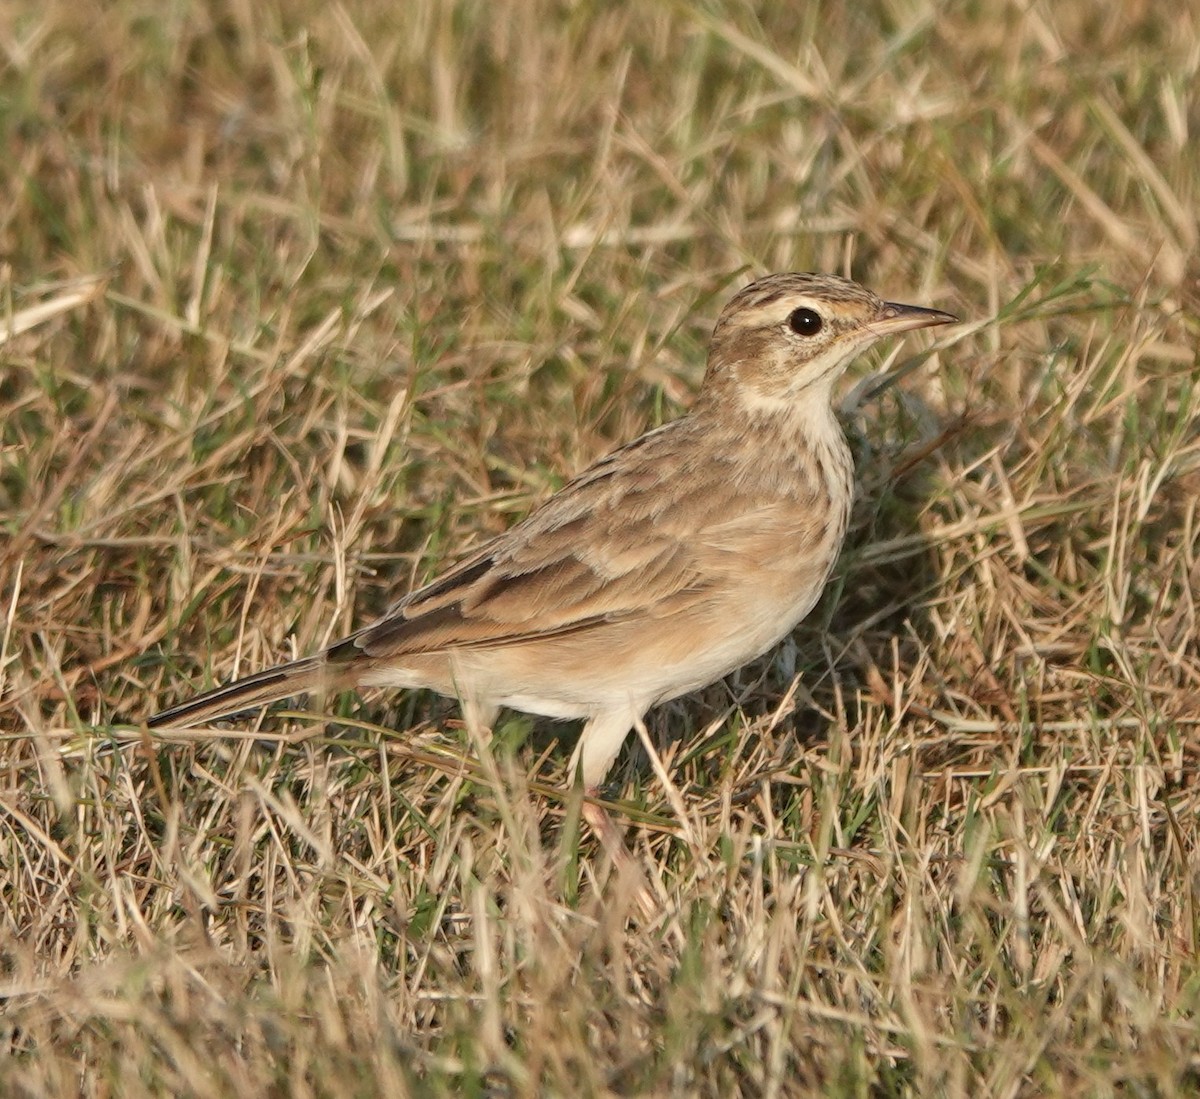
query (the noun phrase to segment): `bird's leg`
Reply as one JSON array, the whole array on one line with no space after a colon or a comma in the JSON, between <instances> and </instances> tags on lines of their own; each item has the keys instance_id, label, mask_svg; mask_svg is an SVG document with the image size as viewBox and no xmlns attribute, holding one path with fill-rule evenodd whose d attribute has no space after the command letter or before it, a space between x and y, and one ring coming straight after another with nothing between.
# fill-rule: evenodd
<instances>
[{"instance_id":1,"label":"bird's leg","mask_svg":"<svg viewBox=\"0 0 1200 1099\"><path fill-rule=\"evenodd\" d=\"M487 779L498 792L500 788L500 777L490 751L490 742L492 735L492 727L500 710L498 706L480 702L474 698L460 698L460 706L469 741L474 751L475 756Z\"/></svg>"},{"instance_id":2,"label":"bird's leg","mask_svg":"<svg viewBox=\"0 0 1200 1099\"><path fill-rule=\"evenodd\" d=\"M621 746L639 715L623 709L599 714L588 720L581 733L568 766L568 774L583 785L586 799L595 797ZM585 800L581 812L583 818L604 846L607 853L616 860L618 851L626 855L621 833L603 808L591 801Z\"/></svg>"},{"instance_id":3,"label":"bird's leg","mask_svg":"<svg viewBox=\"0 0 1200 1099\"><path fill-rule=\"evenodd\" d=\"M616 824L609 813L601 806L590 800L599 796L598 787L590 787L584 789L584 799L581 809L581 816L592 832L600 841L606 853L615 863L624 865L631 858L625 846L623 832Z\"/></svg>"},{"instance_id":4,"label":"bird's leg","mask_svg":"<svg viewBox=\"0 0 1200 1099\"><path fill-rule=\"evenodd\" d=\"M603 807L588 799L598 797L598 786L586 787L580 815L592 832L599 840L606 857L615 872L619 887L634 899L643 918L650 922L661 914L662 904L653 891L643 868L626 847L623 831Z\"/></svg>"},{"instance_id":5,"label":"bird's leg","mask_svg":"<svg viewBox=\"0 0 1200 1099\"><path fill-rule=\"evenodd\" d=\"M580 812L582 818L599 841L620 882L629 886L644 916L651 919L659 907L643 871L626 847L623 831L604 808L591 799L598 797L600 785L633 725L641 719L636 711L622 710L598 715L587 721L571 758L568 773L583 786L584 799Z\"/></svg>"},{"instance_id":6,"label":"bird's leg","mask_svg":"<svg viewBox=\"0 0 1200 1099\"><path fill-rule=\"evenodd\" d=\"M482 753L490 741L495 721L501 707L494 704L486 703L468 697L460 699L463 721L467 728L468 735L478 752Z\"/></svg>"}]
</instances>

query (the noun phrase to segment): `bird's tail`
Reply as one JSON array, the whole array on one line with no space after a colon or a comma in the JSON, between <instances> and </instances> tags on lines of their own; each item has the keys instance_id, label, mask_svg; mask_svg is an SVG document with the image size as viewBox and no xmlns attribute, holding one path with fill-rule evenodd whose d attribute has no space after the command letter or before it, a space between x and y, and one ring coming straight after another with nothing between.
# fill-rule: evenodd
<instances>
[{"instance_id":1,"label":"bird's tail","mask_svg":"<svg viewBox=\"0 0 1200 1099\"><path fill-rule=\"evenodd\" d=\"M318 655L275 666L209 691L153 715L145 723L150 727L186 727L227 717L295 695L330 689L333 685L325 655Z\"/></svg>"}]
</instances>

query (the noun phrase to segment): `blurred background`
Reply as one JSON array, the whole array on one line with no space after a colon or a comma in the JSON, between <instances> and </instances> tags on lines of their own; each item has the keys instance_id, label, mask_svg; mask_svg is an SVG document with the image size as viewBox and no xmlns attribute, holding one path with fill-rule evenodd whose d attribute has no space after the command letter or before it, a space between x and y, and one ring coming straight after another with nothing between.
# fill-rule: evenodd
<instances>
[{"instance_id":1,"label":"blurred background","mask_svg":"<svg viewBox=\"0 0 1200 1099\"><path fill-rule=\"evenodd\" d=\"M1197 630L1200 46L1196 12L1145 5L890 2L868 7L711 2L95 3L48 0L0 11L0 885L0 1080L10 1094L757 1094L1189 1094L1197 1085L1196 771L1200 678ZM655 712L650 726L676 787L664 789L638 746L625 753L610 792L661 911L648 917L606 866L561 785L573 728L504 720L493 760L478 761L448 704L418 693L325 700L342 721L277 717L174 740L150 739L135 723L186 693L331 641L517 518L605 450L685 411L701 380L709 331L724 301L755 276L787 268L848 274L886 297L956 312L964 325L872 352L851 371L844 409L862 484L849 544L827 597L789 643L724 683Z\"/></svg>"}]
</instances>

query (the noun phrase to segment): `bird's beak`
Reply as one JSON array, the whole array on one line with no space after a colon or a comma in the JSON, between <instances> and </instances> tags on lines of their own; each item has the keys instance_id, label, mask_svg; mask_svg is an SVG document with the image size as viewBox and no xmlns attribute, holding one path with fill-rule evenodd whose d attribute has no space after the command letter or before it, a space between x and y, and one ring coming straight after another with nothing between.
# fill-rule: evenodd
<instances>
[{"instance_id":1,"label":"bird's beak","mask_svg":"<svg viewBox=\"0 0 1200 1099\"><path fill-rule=\"evenodd\" d=\"M958 318L946 312L934 309L892 302L885 302L876 318L869 323L869 328L879 336L900 333L920 328L956 323Z\"/></svg>"}]
</instances>

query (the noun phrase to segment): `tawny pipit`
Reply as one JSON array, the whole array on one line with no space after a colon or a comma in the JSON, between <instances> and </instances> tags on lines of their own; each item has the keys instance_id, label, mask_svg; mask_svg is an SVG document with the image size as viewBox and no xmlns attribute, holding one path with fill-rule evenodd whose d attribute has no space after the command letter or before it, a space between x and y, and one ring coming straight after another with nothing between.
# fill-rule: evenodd
<instances>
[{"instance_id":1,"label":"tawny pipit","mask_svg":"<svg viewBox=\"0 0 1200 1099\"><path fill-rule=\"evenodd\" d=\"M881 337L957 320L947 312L884 301L854 282L828 275L791 273L771 275L746 287L728 303L714 328L703 385L691 411L598 460L522 521L434 581L398 600L381 619L312 656L259 672L156 714L149 726L190 726L301 693L364 686L427 688L460 699L465 719L477 731L490 726L500 707L585 723L570 766L590 790L605 777L624 739L650 707L711 683L775 645L811 610L823 589L843 542L853 493L852 460L831 406L833 384L853 357Z\"/></svg>"}]
</instances>

